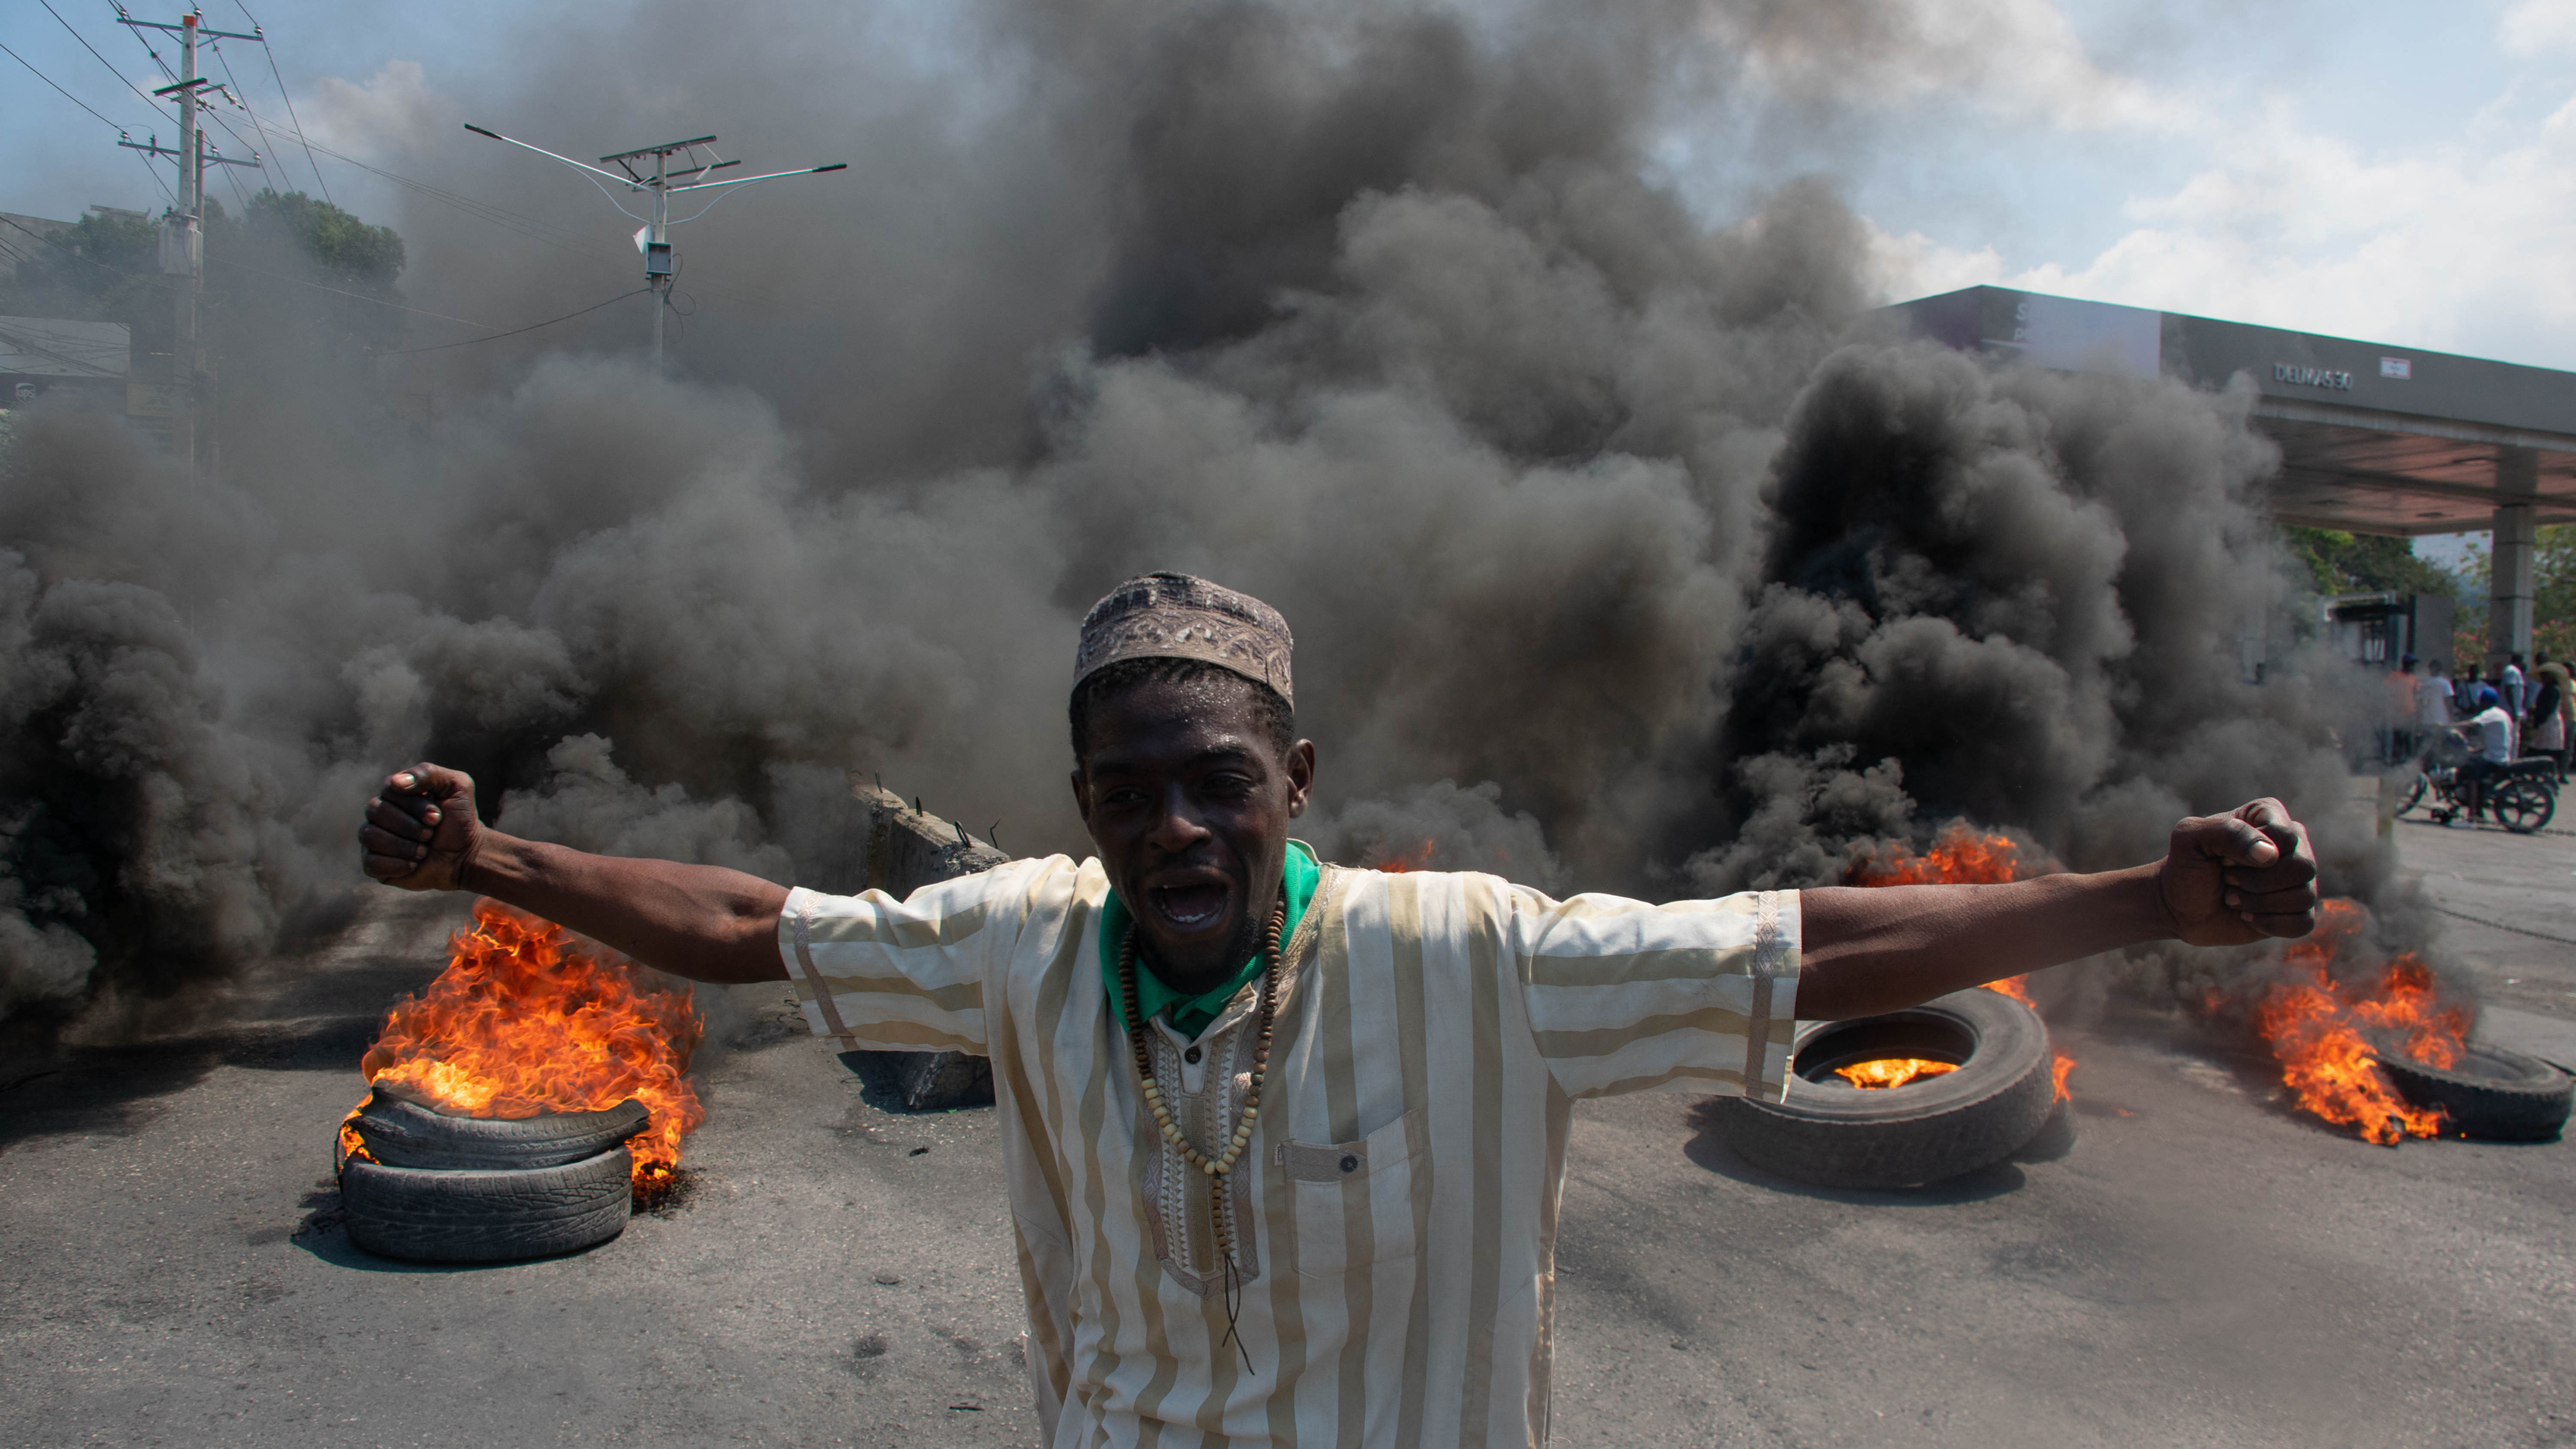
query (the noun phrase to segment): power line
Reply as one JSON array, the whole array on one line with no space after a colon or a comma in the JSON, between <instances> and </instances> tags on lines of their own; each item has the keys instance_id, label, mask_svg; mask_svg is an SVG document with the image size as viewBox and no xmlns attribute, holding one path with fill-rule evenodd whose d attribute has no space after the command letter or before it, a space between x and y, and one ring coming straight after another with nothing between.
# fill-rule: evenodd
<instances>
[{"instance_id":1,"label":"power line","mask_svg":"<svg viewBox=\"0 0 2576 1449\"><path fill-rule=\"evenodd\" d=\"M5 52L52 88L74 104L103 122L119 130L120 135L125 134L127 128L121 127L74 96L4 44L0 44L0 52Z\"/></svg>"},{"instance_id":2,"label":"power line","mask_svg":"<svg viewBox=\"0 0 2576 1449\"><path fill-rule=\"evenodd\" d=\"M570 320L653 290L648 287L634 290L568 314L524 327L487 337L417 348L393 349L373 354L377 356L412 354L480 344L536 330Z\"/></svg>"},{"instance_id":3,"label":"power line","mask_svg":"<svg viewBox=\"0 0 2576 1449\"><path fill-rule=\"evenodd\" d=\"M312 153L315 148L306 136L296 115L291 96L284 84L275 58L273 45L265 38L264 29L241 0L235 0L236 6L254 26L272 70L272 75L293 123L292 132L303 146L325 200L335 204ZM244 109L249 110L245 100Z\"/></svg>"},{"instance_id":4,"label":"power line","mask_svg":"<svg viewBox=\"0 0 2576 1449\"><path fill-rule=\"evenodd\" d=\"M491 325L407 306L383 299L249 266L223 258L208 257L209 264L359 300L400 311L494 331ZM106 272L127 276L149 275L84 256L64 243L1 215L0 222L42 242L60 249L73 258Z\"/></svg>"},{"instance_id":5,"label":"power line","mask_svg":"<svg viewBox=\"0 0 2576 1449\"><path fill-rule=\"evenodd\" d=\"M219 42L209 42L210 47L225 70L230 89L225 93L228 100L250 118L260 142L260 150L253 153L259 155L269 147L267 133L256 116L241 97L242 88L229 65L229 60L222 50ZM268 178L264 156L261 171L271 189L278 189L276 179ZM281 161L280 171L285 170Z\"/></svg>"},{"instance_id":6,"label":"power line","mask_svg":"<svg viewBox=\"0 0 2576 1449\"><path fill-rule=\"evenodd\" d=\"M218 117L204 115L200 124L210 123L220 129L239 146L250 153L266 178L267 168L260 149L243 140L233 128ZM175 81L179 78L146 37L142 35L140 28L129 24L127 28L134 38L165 76ZM225 175L246 209L249 203L248 194L238 177L227 171ZM130 22L131 17L119 0L109 0L121 21ZM216 51L219 60L224 62L228 79L233 79L227 61L221 55L219 42L209 39L206 44ZM247 113L247 109L235 95L219 90ZM218 147L215 154L220 158L221 154ZM233 85L238 89L237 78ZM268 182L273 188L274 180Z\"/></svg>"},{"instance_id":7,"label":"power line","mask_svg":"<svg viewBox=\"0 0 2576 1449\"><path fill-rule=\"evenodd\" d=\"M49 0L39 0L40 4L95 58L140 98L150 105L158 106L158 102L137 87L87 41L85 37L54 9Z\"/></svg>"},{"instance_id":8,"label":"power line","mask_svg":"<svg viewBox=\"0 0 2576 1449\"><path fill-rule=\"evenodd\" d=\"M545 222L366 163L323 144L306 140L307 146L388 181L457 208L515 234L593 258L612 258L617 254L582 242L569 232Z\"/></svg>"},{"instance_id":9,"label":"power line","mask_svg":"<svg viewBox=\"0 0 2576 1449\"><path fill-rule=\"evenodd\" d=\"M267 278L368 302L400 311L494 331L490 325L408 306L360 293L327 286L303 279L268 271L225 259L208 258L210 264Z\"/></svg>"},{"instance_id":10,"label":"power line","mask_svg":"<svg viewBox=\"0 0 2576 1449\"><path fill-rule=\"evenodd\" d=\"M266 162L259 149L241 138L233 128L219 117L201 111L201 124L210 123L220 129L240 147L251 154L254 163L266 178L267 170ZM214 157L222 160L222 154L219 147L213 147Z\"/></svg>"},{"instance_id":11,"label":"power line","mask_svg":"<svg viewBox=\"0 0 2576 1449\"><path fill-rule=\"evenodd\" d=\"M161 178L157 170L152 164L150 156L139 151L136 154L139 162L146 166L147 173L175 208L178 204L175 190Z\"/></svg>"},{"instance_id":12,"label":"power line","mask_svg":"<svg viewBox=\"0 0 2576 1449\"><path fill-rule=\"evenodd\" d=\"M38 354L75 369L81 374L97 377L117 377L125 374L111 372L93 362L48 346L34 340L32 335L14 331L0 330L0 342L6 342L16 350Z\"/></svg>"},{"instance_id":13,"label":"power line","mask_svg":"<svg viewBox=\"0 0 2576 1449\"><path fill-rule=\"evenodd\" d=\"M6 225L27 235L42 243L59 248L75 258L102 269L132 275L127 269L119 268L82 255L75 249L53 237L37 231L5 215L0 215L0 225Z\"/></svg>"},{"instance_id":14,"label":"power line","mask_svg":"<svg viewBox=\"0 0 2576 1449\"><path fill-rule=\"evenodd\" d=\"M140 31L129 28L129 32L145 50L147 54L168 79L175 81L179 79L146 38L141 35ZM121 20L130 18L119 0L109 0Z\"/></svg>"}]
</instances>

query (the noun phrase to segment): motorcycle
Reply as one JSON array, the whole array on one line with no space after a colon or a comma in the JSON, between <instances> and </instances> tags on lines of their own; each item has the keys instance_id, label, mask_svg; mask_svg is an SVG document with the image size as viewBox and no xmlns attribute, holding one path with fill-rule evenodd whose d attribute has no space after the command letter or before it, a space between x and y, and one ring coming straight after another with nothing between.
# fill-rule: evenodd
<instances>
[{"instance_id":1,"label":"motorcycle","mask_svg":"<svg viewBox=\"0 0 2576 1449\"><path fill-rule=\"evenodd\" d=\"M2481 807L2512 833L2531 834L2545 827L2553 817L2557 790L2556 761L2547 757L2526 757L2503 764L2485 778ZM2402 817L2430 795L2435 803L2427 814L2434 823L2448 825L2468 807L2470 782L2459 774L2462 766L2475 757L2475 752L2456 730L2443 729L2414 761L2415 771L2395 812Z\"/></svg>"}]
</instances>

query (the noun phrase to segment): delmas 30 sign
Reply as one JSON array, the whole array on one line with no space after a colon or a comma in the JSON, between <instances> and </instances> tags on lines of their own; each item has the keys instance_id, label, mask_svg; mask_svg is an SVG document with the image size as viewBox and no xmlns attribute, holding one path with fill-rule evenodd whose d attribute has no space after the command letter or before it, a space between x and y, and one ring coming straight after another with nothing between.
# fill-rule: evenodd
<instances>
[{"instance_id":1,"label":"delmas 30 sign","mask_svg":"<svg viewBox=\"0 0 2576 1449\"><path fill-rule=\"evenodd\" d=\"M2351 372L2275 363L2272 370L2275 381L2297 385L2349 391L2354 384Z\"/></svg>"}]
</instances>

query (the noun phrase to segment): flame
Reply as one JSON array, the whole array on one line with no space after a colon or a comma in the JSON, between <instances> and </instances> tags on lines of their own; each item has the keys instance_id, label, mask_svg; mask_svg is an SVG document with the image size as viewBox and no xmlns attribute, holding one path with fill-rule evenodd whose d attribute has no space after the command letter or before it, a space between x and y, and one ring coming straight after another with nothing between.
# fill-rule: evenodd
<instances>
[{"instance_id":1,"label":"flame","mask_svg":"<svg viewBox=\"0 0 2576 1449\"><path fill-rule=\"evenodd\" d=\"M1979 833L1960 821L1949 826L1928 850L1918 853L1904 840L1885 842L1876 858L1852 871L1851 884L1868 887L1919 884L1988 884L2008 882L2048 872L2052 865L2026 871L2019 847L2008 836ZM2056 1101L2072 1100L2066 1084L2077 1064L2070 1055L2053 1054L2052 1075ZM2038 1009L2028 990L2026 975L1986 983L1986 987Z\"/></svg>"},{"instance_id":2,"label":"flame","mask_svg":"<svg viewBox=\"0 0 2576 1449\"><path fill-rule=\"evenodd\" d=\"M1904 840L1886 842L1876 858L1852 872L1851 884L1862 886L1922 884L2003 883L2046 872L2042 870L2024 871L2018 846L2008 837L1978 833L1961 821L1951 824L1929 849L1918 854Z\"/></svg>"},{"instance_id":3,"label":"flame","mask_svg":"<svg viewBox=\"0 0 2576 1449\"><path fill-rule=\"evenodd\" d=\"M398 1002L360 1066L369 1084L384 1080L413 1086L450 1113L520 1120L543 1112L598 1110L635 1097L651 1113L648 1127L627 1144L634 1157L633 1181L640 1194L672 1185L683 1139L706 1115L685 1073L703 1029L688 992L665 989L631 964L592 953L552 924L482 899L475 904L472 927L453 936L450 965L421 995ZM344 1153L366 1153L355 1127L344 1121L340 1135Z\"/></svg>"},{"instance_id":4,"label":"flame","mask_svg":"<svg viewBox=\"0 0 2576 1449\"><path fill-rule=\"evenodd\" d=\"M2377 1062L2380 1046L2437 1068L2458 1062L2471 1023L2464 1007L2439 1003L2431 969L2409 952L2390 958L2367 989L2341 983L2330 968L2337 959L2359 950L2368 912L2353 900L2328 900L2322 905L2316 932L2282 949L2290 977L2268 984L2254 1007L2255 1023L2281 1065L2283 1078L2298 1106L2328 1122L2355 1128L2367 1141L2394 1146L2405 1136L2437 1136L2445 1116L2440 1109L2416 1108L2396 1092Z\"/></svg>"},{"instance_id":5,"label":"flame","mask_svg":"<svg viewBox=\"0 0 2576 1449\"><path fill-rule=\"evenodd\" d=\"M1437 845L1434 840L1427 839L1422 841L1416 849L1407 854L1394 856L1373 864L1371 868L1384 873L1404 873L1429 869Z\"/></svg>"},{"instance_id":6,"label":"flame","mask_svg":"<svg viewBox=\"0 0 2576 1449\"><path fill-rule=\"evenodd\" d=\"M1834 1068L1835 1074L1843 1077L1855 1087L1863 1089L1892 1089L1919 1079L1945 1074L1957 1070L1957 1064L1937 1060L1905 1058L1875 1060Z\"/></svg>"},{"instance_id":7,"label":"flame","mask_svg":"<svg viewBox=\"0 0 2576 1449\"><path fill-rule=\"evenodd\" d=\"M2351 1003L2354 1015L2386 1040L2397 1039L2396 1053L2436 1069L2454 1068L2462 1058L2471 1021L2464 1006L2437 1004L2434 974L2422 960L2410 952L2392 958L2383 971L2377 999L2367 998Z\"/></svg>"}]
</instances>

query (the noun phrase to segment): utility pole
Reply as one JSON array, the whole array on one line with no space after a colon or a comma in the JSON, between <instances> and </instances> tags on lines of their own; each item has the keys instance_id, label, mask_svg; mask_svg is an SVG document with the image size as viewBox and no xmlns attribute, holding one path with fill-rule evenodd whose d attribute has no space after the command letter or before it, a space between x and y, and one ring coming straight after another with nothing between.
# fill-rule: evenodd
<instances>
[{"instance_id":1,"label":"utility pole","mask_svg":"<svg viewBox=\"0 0 2576 1449\"><path fill-rule=\"evenodd\" d=\"M557 160L593 177L616 183L631 192L643 191L651 193L649 218L617 208L631 218L645 223L633 238L645 261L645 285L653 293L651 329L654 373L661 376L664 365L664 314L674 277L673 252L669 238L669 197L679 193L746 185L766 180L846 170L846 162L724 180L693 179L742 164L739 160L716 159L714 134L600 157L601 166L591 166L467 122L464 129ZM675 155L690 163L682 169L671 170L670 162ZM650 174L638 168L650 157ZM708 149L703 161L696 154L700 147ZM618 166L618 173L600 169L608 165ZM682 222L704 214L705 207Z\"/></svg>"},{"instance_id":2,"label":"utility pole","mask_svg":"<svg viewBox=\"0 0 2576 1449\"><path fill-rule=\"evenodd\" d=\"M157 136L144 146L121 137L119 146L177 158L179 179L175 204L164 219L159 269L173 278L174 332L171 369L174 398L171 425L171 449L192 476L196 465L196 417L202 362L198 341L199 297L203 267L204 168L207 163L258 166L258 157L245 162L207 154L202 131L197 122L197 91L211 81L197 74L196 51L199 38L261 39L256 35L204 30L199 12L191 11L177 25L136 20L120 14L121 25L169 31L182 37L180 79L151 93L154 97L177 95L180 113L179 145L175 150L157 146Z\"/></svg>"}]
</instances>

